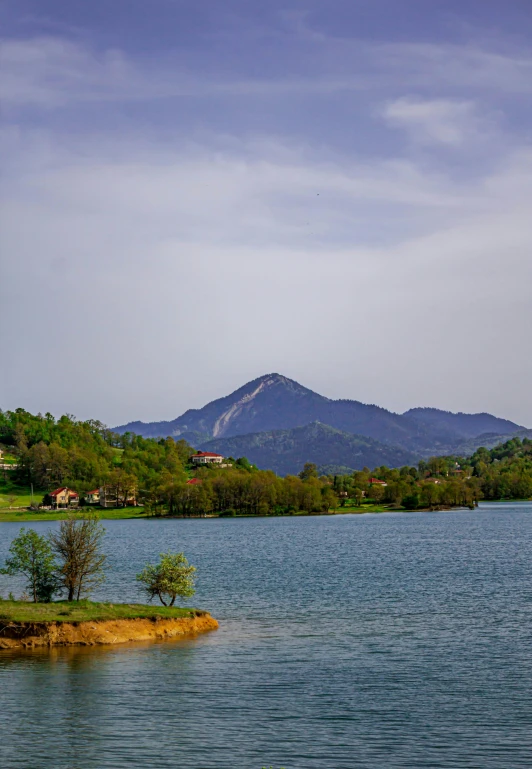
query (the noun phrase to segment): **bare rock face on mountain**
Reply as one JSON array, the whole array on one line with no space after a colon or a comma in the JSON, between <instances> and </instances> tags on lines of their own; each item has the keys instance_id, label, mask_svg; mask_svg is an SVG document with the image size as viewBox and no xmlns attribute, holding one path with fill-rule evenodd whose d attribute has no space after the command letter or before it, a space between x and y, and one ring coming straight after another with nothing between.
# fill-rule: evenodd
<instances>
[{"instance_id":1,"label":"bare rock face on mountain","mask_svg":"<svg viewBox=\"0 0 532 769\"><path fill-rule=\"evenodd\" d=\"M148 437L183 437L196 446L211 440L278 430L288 430L318 422L344 432L366 437L422 455L450 452L464 440L474 438L477 429L479 434L487 432L510 436L521 428L511 422L486 414L472 415L452 414L434 409L414 409L404 414L397 414L374 405L369 405L353 400L332 400L314 392L287 377L274 373L256 379L227 396L213 401L202 408L189 410L173 421L148 423L134 422L115 428L120 434L129 431Z\"/></svg>"}]
</instances>

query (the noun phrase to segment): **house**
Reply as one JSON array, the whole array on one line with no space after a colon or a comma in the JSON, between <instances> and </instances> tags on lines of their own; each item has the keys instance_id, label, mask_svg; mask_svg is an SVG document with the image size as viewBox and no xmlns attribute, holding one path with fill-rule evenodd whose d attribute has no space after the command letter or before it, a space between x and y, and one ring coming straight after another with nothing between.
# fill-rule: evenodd
<instances>
[{"instance_id":1,"label":"house","mask_svg":"<svg viewBox=\"0 0 532 769\"><path fill-rule=\"evenodd\" d=\"M199 451L190 457L190 462L195 465L218 464L222 464L224 459L222 455L216 453L210 452L205 452Z\"/></svg>"},{"instance_id":2,"label":"house","mask_svg":"<svg viewBox=\"0 0 532 769\"><path fill-rule=\"evenodd\" d=\"M77 506L79 502L79 495L74 491L66 487L60 487L49 494L52 501L52 508L56 509Z\"/></svg>"},{"instance_id":3,"label":"house","mask_svg":"<svg viewBox=\"0 0 532 769\"><path fill-rule=\"evenodd\" d=\"M0 462L3 458L4 451L1 448L0 450Z\"/></svg>"},{"instance_id":4,"label":"house","mask_svg":"<svg viewBox=\"0 0 532 769\"><path fill-rule=\"evenodd\" d=\"M186 481L186 485L198 485L202 483L202 480L201 480L197 478L192 478Z\"/></svg>"},{"instance_id":5,"label":"house","mask_svg":"<svg viewBox=\"0 0 532 769\"><path fill-rule=\"evenodd\" d=\"M425 482L428 482L438 485L442 483L442 480L438 478L430 477L424 478Z\"/></svg>"},{"instance_id":6,"label":"house","mask_svg":"<svg viewBox=\"0 0 532 769\"><path fill-rule=\"evenodd\" d=\"M116 489L111 486L102 486L99 490L99 506L106 508L111 508L137 506L137 501L135 491L131 490L125 502L125 506L122 495L118 494Z\"/></svg>"},{"instance_id":7,"label":"house","mask_svg":"<svg viewBox=\"0 0 532 769\"><path fill-rule=\"evenodd\" d=\"M379 479L373 478L371 478L369 482L371 486L372 485L378 485L386 488L387 484L385 481Z\"/></svg>"},{"instance_id":8,"label":"house","mask_svg":"<svg viewBox=\"0 0 532 769\"><path fill-rule=\"evenodd\" d=\"M100 500L100 489L98 488L93 490L86 493L85 496L85 502L88 504L99 504Z\"/></svg>"}]
</instances>

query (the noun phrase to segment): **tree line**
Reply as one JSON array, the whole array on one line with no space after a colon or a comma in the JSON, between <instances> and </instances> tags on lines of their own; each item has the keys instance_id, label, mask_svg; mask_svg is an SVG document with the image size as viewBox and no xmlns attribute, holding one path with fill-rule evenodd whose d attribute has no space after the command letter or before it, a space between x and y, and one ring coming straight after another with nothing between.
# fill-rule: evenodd
<instances>
[{"instance_id":1,"label":"tree line","mask_svg":"<svg viewBox=\"0 0 532 769\"><path fill-rule=\"evenodd\" d=\"M139 498L150 515L247 514L251 515L323 512L343 506L370 502L414 509L461 505L474 506L479 499L532 498L532 440L515 438L491 450L480 448L470 457L448 456L422 460L416 466L364 468L347 475L321 474L315 465L307 463L299 474L281 478L271 471L257 469L244 458L228 459L232 466L223 469L212 467L193 468L188 462L194 450L185 440L148 439L129 433L119 436L95 420L79 421L66 414L56 421L52 415L33 415L20 408L13 412L0 412L0 443L12 447L18 458L18 469L10 472L21 483L46 491L61 485L71 486L82 498L89 489L103 486L118 506L125 505L131 496Z\"/></svg>"}]
</instances>

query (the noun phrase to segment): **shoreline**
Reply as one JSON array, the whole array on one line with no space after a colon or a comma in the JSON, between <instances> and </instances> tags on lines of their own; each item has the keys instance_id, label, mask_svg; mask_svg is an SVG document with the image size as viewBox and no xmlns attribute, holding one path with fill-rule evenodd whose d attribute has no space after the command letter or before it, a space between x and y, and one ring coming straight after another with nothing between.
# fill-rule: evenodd
<instances>
[{"instance_id":1,"label":"shoreline","mask_svg":"<svg viewBox=\"0 0 532 769\"><path fill-rule=\"evenodd\" d=\"M193 617L168 617L160 616L102 620L90 620L79 622L64 622L52 621L48 622L30 621L21 622L0 618L0 650L19 649L33 649L42 647L114 645L138 641L157 641L191 637L217 629L220 623L207 612L195 612Z\"/></svg>"},{"instance_id":2,"label":"shoreline","mask_svg":"<svg viewBox=\"0 0 532 769\"><path fill-rule=\"evenodd\" d=\"M414 510L388 505L370 505L359 508L339 508L325 512L302 512L275 514L255 514L249 513L232 516L208 513L204 515L178 516L164 515L158 516L148 515L138 509L133 512L110 509L105 512L99 510L101 520L184 520L252 518L285 518L308 517L353 514L373 514L397 512L405 513L416 512L440 512L456 510L478 509L478 503L473 509L465 505L439 505L432 507L414 509ZM17 508L9 510L0 510L0 523L49 521L64 520L70 512L76 512L75 510L40 513L35 513L26 509L22 510ZM532 499L499 499L479 500L479 504L500 503L532 502Z\"/></svg>"}]
</instances>

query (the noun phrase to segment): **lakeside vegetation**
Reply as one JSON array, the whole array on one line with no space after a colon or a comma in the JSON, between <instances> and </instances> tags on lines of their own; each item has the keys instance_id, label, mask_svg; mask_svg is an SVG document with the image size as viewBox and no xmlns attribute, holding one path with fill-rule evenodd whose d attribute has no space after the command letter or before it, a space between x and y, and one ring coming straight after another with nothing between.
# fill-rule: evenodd
<instances>
[{"instance_id":1,"label":"lakeside vegetation","mask_svg":"<svg viewBox=\"0 0 532 769\"><path fill-rule=\"evenodd\" d=\"M88 600L70 602L66 601L57 601L49 603L4 600L0 598L0 621L21 622L45 622L70 623L148 618L148 619L165 618L186 618L200 616L202 613L195 609L179 607L170 607L139 604L132 603L124 604L92 602Z\"/></svg>"},{"instance_id":2,"label":"lakeside vegetation","mask_svg":"<svg viewBox=\"0 0 532 769\"><path fill-rule=\"evenodd\" d=\"M102 511L109 518L216 515L284 515L335 512L365 512L399 509L415 510L459 506L474 507L480 499L527 499L532 497L532 440L515 438L490 450L481 448L468 458L459 456L433 457L416 465L394 469L384 466L364 469L343 475L319 474L315 465L307 463L298 475L278 476L271 471L258 469L244 458L227 458L232 467L195 467L189 462L194 449L184 440L143 438L129 433L119 436L95 420L79 421L67 414L56 421L52 415L33 415L20 408L13 412L0 412L0 443L17 462L16 469L4 470L0 482L0 520L48 520L67 517L63 511L38 510L38 503L56 486L68 486L78 492L82 507L86 493L95 487L109 489L118 506ZM128 507L127 502L133 496L142 507ZM25 509L32 506L31 483L33 487L33 513Z\"/></svg>"},{"instance_id":3,"label":"lakeside vegetation","mask_svg":"<svg viewBox=\"0 0 532 769\"><path fill-rule=\"evenodd\" d=\"M84 514L70 513L67 519L62 521L58 529L49 531L47 537L32 529L21 528L17 536L12 540L4 566L0 568L0 574L10 576L22 575L26 580L26 592L20 601L50 604L56 595L67 594L67 604L77 603L91 594L95 588L105 581L107 557L102 550L102 540L106 532L96 513ZM160 553L159 563L147 565L135 578L151 601L157 596L164 607L173 607L177 598L189 598L195 594L195 567L189 564L184 553ZM15 600L10 592L9 601Z\"/></svg>"}]
</instances>

